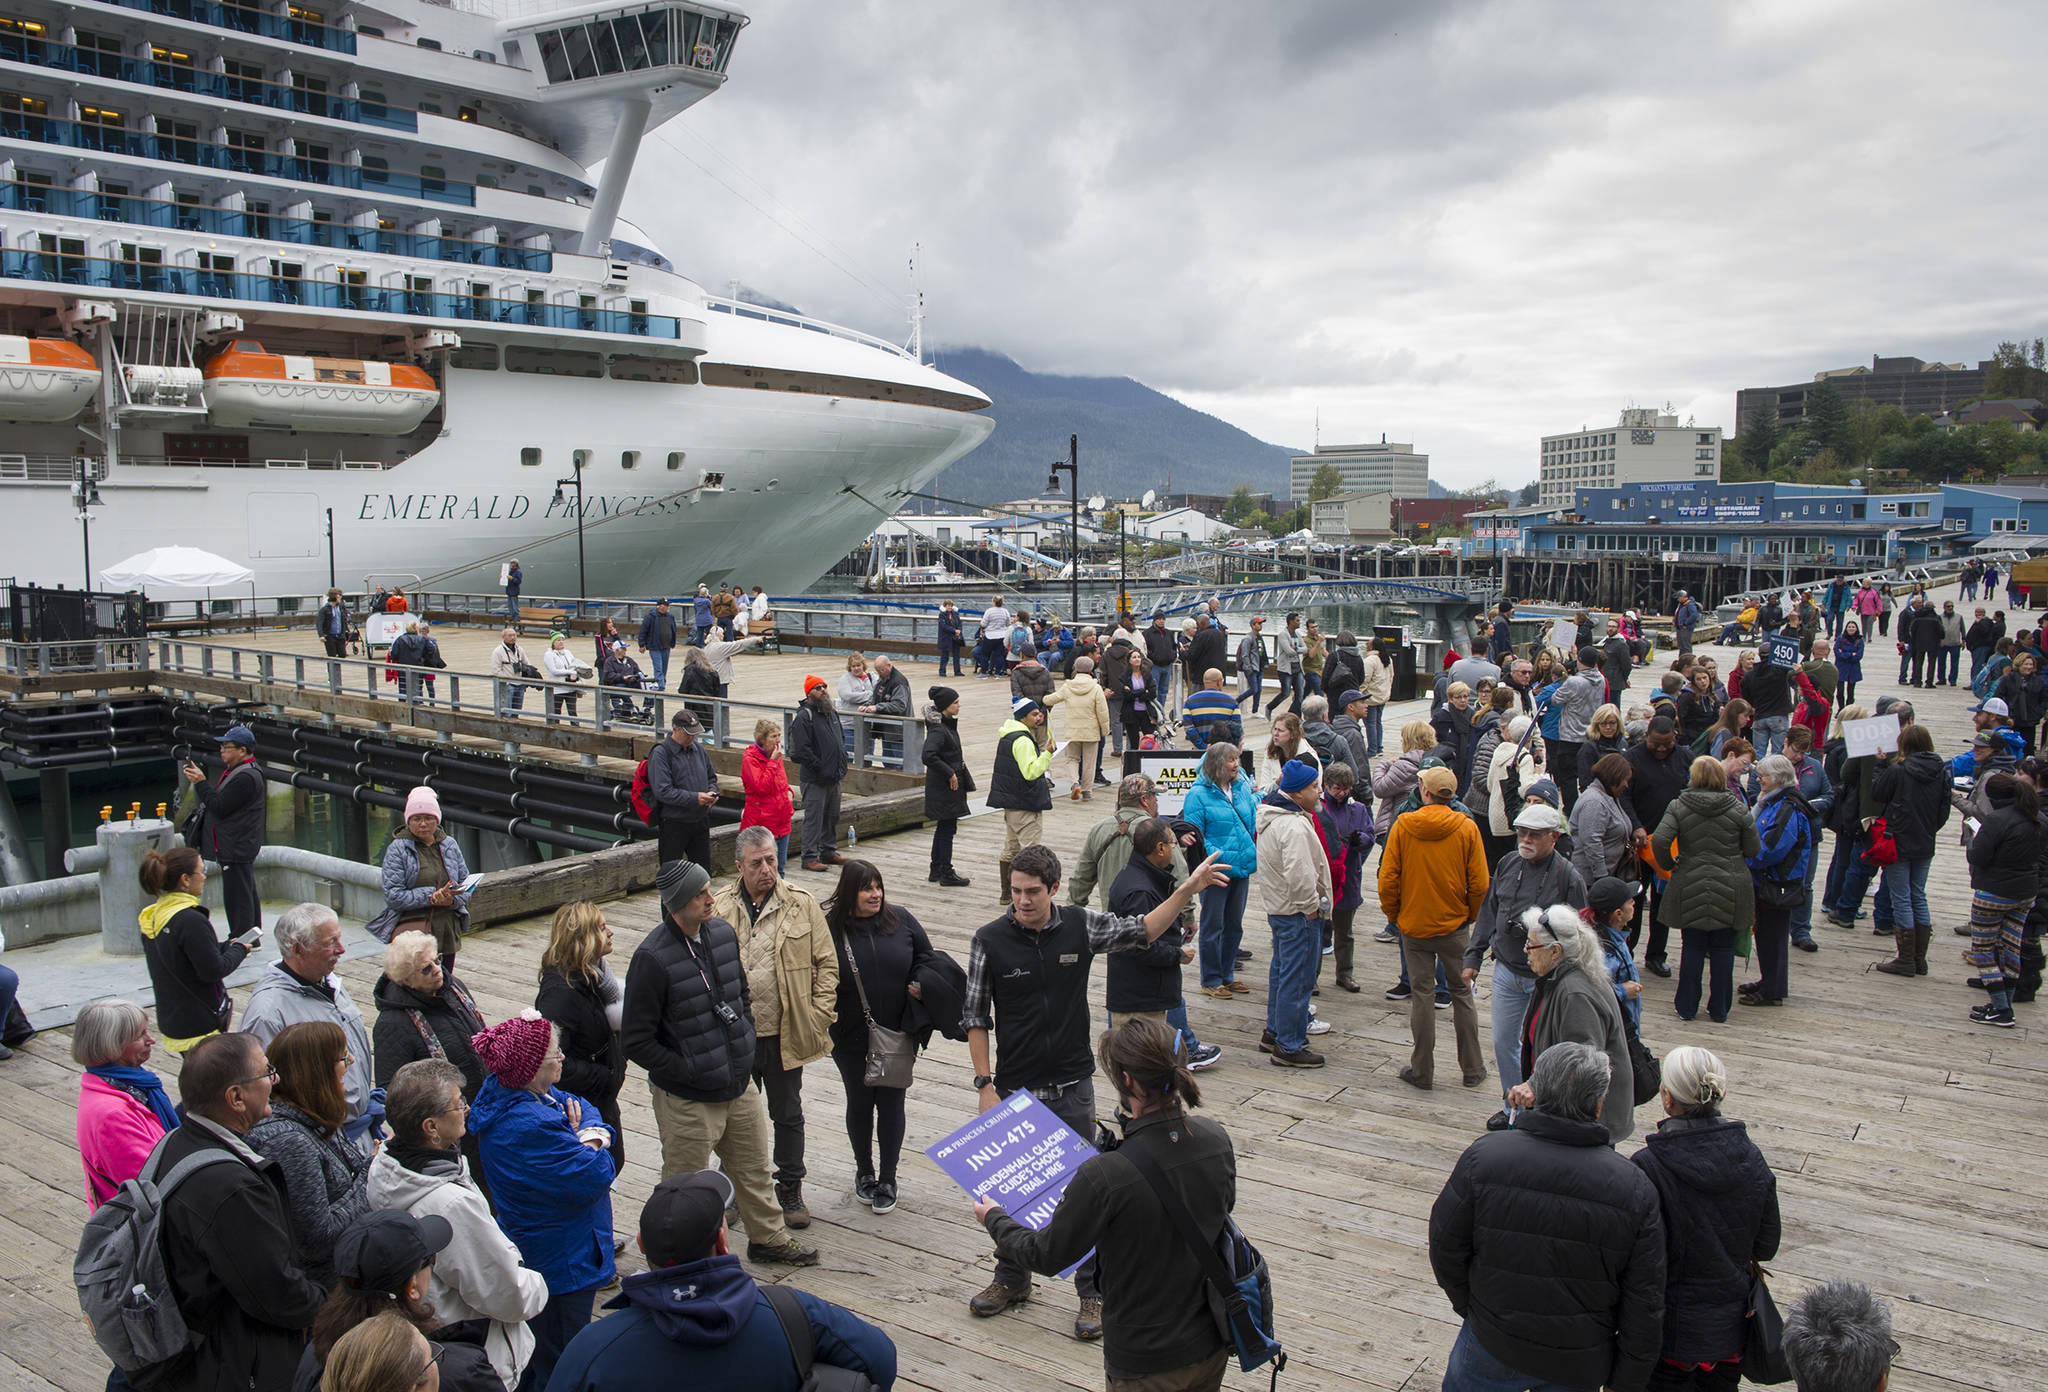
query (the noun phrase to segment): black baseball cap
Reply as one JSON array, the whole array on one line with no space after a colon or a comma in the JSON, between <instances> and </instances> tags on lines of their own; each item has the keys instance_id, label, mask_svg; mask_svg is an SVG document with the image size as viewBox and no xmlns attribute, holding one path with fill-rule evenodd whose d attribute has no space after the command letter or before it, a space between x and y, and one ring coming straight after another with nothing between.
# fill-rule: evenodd
<instances>
[{"instance_id":1,"label":"black baseball cap","mask_svg":"<svg viewBox=\"0 0 2048 1392\"><path fill-rule=\"evenodd\" d=\"M726 1174L709 1169L670 1176L655 1187L641 1211L639 1234L651 1267L658 1268L703 1259L711 1254L727 1208L734 1202L734 1189Z\"/></svg>"},{"instance_id":2,"label":"black baseball cap","mask_svg":"<svg viewBox=\"0 0 2048 1392\"><path fill-rule=\"evenodd\" d=\"M385 1209L365 1213L342 1231L333 1248L336 1272L349 1286L397 1295L415 1274L452 1241L452 1227L446 1219L430 1214L419 1218L403 1210Z\"/></svg>"},{"instance_id":3,"label":"black baseball cap","mask_svg":"<svg viewBox=\"0 0 2048 1392\"><path fill-rule=\"evenodd\" d=\"M1623 905L1633 900L1639 891L1639 885L1611 876L1605 876L1595 881L1587 892L1588 905L1599 915L1610 914Z\"/></svg>"}]
</instances>

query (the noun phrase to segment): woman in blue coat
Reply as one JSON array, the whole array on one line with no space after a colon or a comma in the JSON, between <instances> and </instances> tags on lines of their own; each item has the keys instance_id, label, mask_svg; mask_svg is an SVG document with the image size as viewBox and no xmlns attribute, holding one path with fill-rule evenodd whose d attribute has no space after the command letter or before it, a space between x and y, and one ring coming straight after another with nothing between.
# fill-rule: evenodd
<instances>
[{"instance_id":1,"label":"woman in blue coat","mask_svg":"<svg viewBox=\"0 0 2048 1392\"><path fill-rule=\"evenodd\" d=\"M1255 832L1258 801L1257 788L1241 768L1239 747L1223 741L1208 745L1199 776L1184 798L1181 816L1200 830L1208 853L1221 856L1220 867L1228 867L1229 881L1202 891L1199 934L1202 986L1207 995L1221 999L1249 993L1250 988L1234 979L1250 878L1256 869Z\"/></svg>"},{"instance_id":2,"label":"woman in blue coat","mask_svg":"<svg viewBox=\"0 0 2048 1392\"><path fill-rule=\"evenodd\" d=\"M1856 701L1856 686L1862 679L1862 661L1866 644L1858 621L1852 617L1844 622L1832 650L1832 654L1839 678L1837 704L1846 705Z\"/></svg>"},{"instance_id":3,"label":"woman in blue coat","mask_svg":"<svg viewBox=\"0 0 2048 1392\"><path fill-rule=\"evenodd\" d=\"M557 1359L575 1333L590 1322L595 1293L614 1276L610 1191L615 1169L608 1154L614 1135L594 1104L557 1089L564 1057L549 1022L530 1010L474 1035L476 1053L489 1072L468 1115L502 1229L518 1248L524 1264L546 1278L550 1298L539 1316L528 1322L537 1342L517 1392L545 1389Z\"/></svg>"}]
</instances>

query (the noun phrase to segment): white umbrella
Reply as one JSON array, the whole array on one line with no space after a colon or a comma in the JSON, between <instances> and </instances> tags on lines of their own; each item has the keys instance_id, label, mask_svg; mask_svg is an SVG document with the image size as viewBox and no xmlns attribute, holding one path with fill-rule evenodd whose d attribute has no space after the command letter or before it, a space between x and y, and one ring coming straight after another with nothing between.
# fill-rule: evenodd
<instances>
[{"instance_id":1,"label":"white umbrella","mask_svg":"<svg viewBox=\"0 0 2048 1392\"><path fill-rule=\"evenodd\" d=\"M153 587L209 589L213 587L254 581L254 572L245 566L201 549L182 546L166 546L152 549L104 568L100 574L107 585L116 590L140 590Z\"/></svg>"}]
</instances>

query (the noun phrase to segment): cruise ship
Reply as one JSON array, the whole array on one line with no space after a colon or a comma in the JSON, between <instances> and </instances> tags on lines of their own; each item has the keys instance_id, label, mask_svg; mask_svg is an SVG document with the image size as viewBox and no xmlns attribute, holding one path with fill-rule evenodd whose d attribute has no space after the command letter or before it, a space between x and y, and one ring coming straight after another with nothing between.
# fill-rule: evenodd
<instances>
[{"instance_id":1,"label":"cruise ship","mask_svg":"<svg viewBox=\"0 0 2048 1392\"><path fill-rule=\"evenodd\" d=\"M806 587L919 488L992 431L988 398L880 337L707 293L618 213L647 133L723 86L745 14L672 0L596 4L413 0L0 0L0 506L7 510L0 576L77 587L95 565L174 541L247 563L264 594L307 593L372 578L487 590L516 556L529 594L650 595L721 581L788 594Z\"/></svg>"}]
</instances>

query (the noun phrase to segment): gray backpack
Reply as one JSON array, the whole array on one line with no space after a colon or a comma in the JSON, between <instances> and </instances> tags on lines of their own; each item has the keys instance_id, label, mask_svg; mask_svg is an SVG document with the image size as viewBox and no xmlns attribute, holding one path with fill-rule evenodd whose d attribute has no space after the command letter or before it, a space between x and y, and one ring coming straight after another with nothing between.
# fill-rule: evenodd
<instances>
[{"instance_id":1,"label":"gray backpack","mask_svg":"<svg viewBox=\"0 0 2048 1392\"><path fill-rule=\"evenodd\" d=\"M173 1191L196 1171L217 1163L240 1163L232 1154L211 1145L187 1156L159 1180L164 1143L160 1140L136 1178L128 1181L87 1220L74 1263L74 1281L83 1311L103 1352L123 1373L131 1373L175 1359L199 1342L182 1315L171 1287L160 1244L163 1203Z\"/></svg>"}]
</instances>

